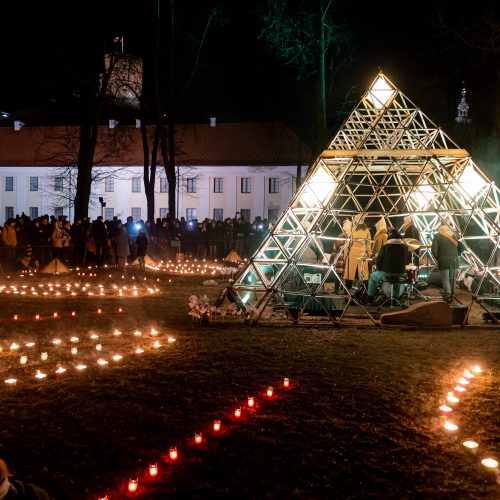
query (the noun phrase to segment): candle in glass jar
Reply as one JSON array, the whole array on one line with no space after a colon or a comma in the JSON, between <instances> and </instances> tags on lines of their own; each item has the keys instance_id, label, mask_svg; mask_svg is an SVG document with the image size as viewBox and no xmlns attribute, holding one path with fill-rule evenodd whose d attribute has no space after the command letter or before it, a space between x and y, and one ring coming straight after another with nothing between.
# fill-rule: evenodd
<instances>
[{"instance_id":1,"label":"candle in glass jar","mask_svg":"<svg viewBox=\"0 0 500 500\"><path fill-rule=\"evenodd\" d=\"M220 431L221 427L221 421L219 420L214 420L213 426L213 430L216 432Z\"/></svg>"},{"instance_id":2,"label":"candle in glass jar","mask_svg":"<svg viewBox=\"0 0 500 500\"><path fill-rule=\"evenodd\" d=\"M178 456L178 452L176 447L171 447L169 450L169 456L171 460L177 460Z\"/></svg>"},{"instance_id":3,"label":"candle in glass jar","mask_svg":"<svg viewBox=\"0 0 500 500\"><path fill-rule=\"evenodd\" d=\"M78 352L78 348L76 347L72 347L71 350L71 354L76 355Z\"/></svg>"},{"instance_id":4,"label":"candle in glass jar","mask_svg":"<svg viewBox=\"0 0 500 500\"><path fill-rule=\"evenodd\" d=\"M234 412L234 414L236 418L240 418L241 416L241 408L236 408Z\"/></svg>"},{"instance_id":5,"label":"candle in glass jar","mask_svg":"<svg viewBox=\"0 0 500 500\"><path fill-rule=\"evenodd\" d=\"M254 397L250 396L249 398L248 396L248 406L250 407L254 407Z\"/></svg>"},{"instance_id":6,"label":"candle in glass jar","mask_svg":"<svg viewBox=\"0 0 500 500\"><path fill-rule=\"evenodd\" d=\"M150 477L156 477L158 474L158 467L157 463L155 463L149 465L149 473Z\"/></svg>"},{"instance_id":7,"label":"candle in glass jar","mask_svg":"<svg viewBox=\"0 0 500 500\"><path fill-rule=\"evenodd\" d=\"M289 378L284 378L283 385L286 388L288 388L290 384L290 382Z\"/></svg>"},{"instance_id":8,"label":"candle in glass jar","mask_svg":"<svg viewBox=\"0 0 500 500\"><path fill-rule=\"evenodd\" d=\"M28 357L25 355L24 355L20 357L20 364L25 365L27 363Z\"/></svg>"},{"instance_id":9,"label":"candle in glass jar","mask_svg":"<svg viewBox=\"0 0 500 500\"><path fill-rule=\"evenodd\" d=\"M195 443L197 444L201 444L203 439L202 434L200 431L199 433L195 433Z\"/></svg>"},{"instance_id":10,"label":"candle in glass jar","mask_svg":"<svg viewBox=\"0 0 500 500\"><path fill-rule=\"evenodd\" d=\"M273 395L273 387L269 386L271 387L268 387L266 393L268 397L272 397Z\"/></svg>"},{"instance_id":11,"label":"candle in glass jar","mask_svg":"<svg viewBox=\"0 0 500 500\"><path fill-rule=\"evenodd\" d=\"M48 358L48 353L46 352L42 352L41 355L41 360L47 360Z\"/></svg>"},{"instance_id":12,"label":"candle in glass jar","mask_svg":"<svg viewBox=\"0 0 500 500\"><path fill-rule=\"evenodd\" d=\"M129 480L128 487L128 491L132 493L134 493L137 491L138 487L138 479L136 478L132 478Z\"/></svg>"},{"instance_id":13,"label":"candle in glass jar","mask_svg":"<svg viewBox=\"0 0 500 500\"><path fill-rule=\"evenodd\" d=\"M453 410L452 409L452 408L446 405L443 405L439 407L439 410L442 415L447 416L451 414Z\"/></svg>"}]
</instances>

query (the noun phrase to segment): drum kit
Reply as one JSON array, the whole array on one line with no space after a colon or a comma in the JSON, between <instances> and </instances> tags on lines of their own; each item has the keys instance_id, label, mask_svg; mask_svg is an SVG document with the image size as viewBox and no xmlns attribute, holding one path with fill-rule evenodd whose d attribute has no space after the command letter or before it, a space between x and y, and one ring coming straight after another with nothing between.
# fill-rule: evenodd
<instances>
[{"instance_id":1,"label":"drum kit","mask_svg":"<svg viewBox=\"0 0 500 500\"><path fill-rule=\"evenodd\" d=\"M419 256L417 252L422 248L427 248L422 242L417 239L411 238L403 238L403 241L411 253L411 263L406 265L406 271L408 278L407 294L410 300L418 296L424 300L427 300L417 287L418 282L419 260Z\"/></svg>"}]
</instances>

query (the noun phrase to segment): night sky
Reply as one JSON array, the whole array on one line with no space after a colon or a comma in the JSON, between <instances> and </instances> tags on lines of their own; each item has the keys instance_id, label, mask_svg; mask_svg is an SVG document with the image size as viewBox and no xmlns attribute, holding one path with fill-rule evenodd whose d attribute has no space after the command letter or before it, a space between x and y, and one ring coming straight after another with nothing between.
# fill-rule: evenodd
<instances>
[{"instance_id":1,"label":"night sky","mask_svg":"<svg viewBox=\"0 0 500 500\"><path fill-rule=\"evenodd\" d=\"M448 30L437 26L440 12L448 27L459 30L478 22L494 1L469 2L468 12L451 2L423 0L416 3L388 1L372 2L339 0L333 2L334 18L350 35L350 62L338 68L332 84L328 120L329 130L334 133L345 116L339 111L351 90L346 109L352 108L380 68L434 121L452 135L462 81L466 82L474 130L461 138L465 147L482 148L481 138L494 134L498 57L500 49L481 51L469 46ZM78 96L83 72L100 66L105 44L111 45L112 36L124 35L125 51L147 59L153 56L156 1L114 1L80 0L68 2L17 2L11 5L11 15L3 17L1 37L3 70L0 82L0 110L8 112L29 124L67 123L78 119ZM312 106L311 80L297 80L297 72L282 65L258 37L262 25L258 13L264 1L238 1L185 0L177 2L176 54L178 71L175 85L178 92L186 80L194 59L193 37L200 37L210 6L220 6L225 22L216 24L208 33L198 68L178 112L178 122L205 122L214 114L220 122L258 120L282 120L306 141L311 140ZM167 27L169 2L161 0L163 25ZM300 0L289 2L296 6Z\"/></svg>"}]
</instances>

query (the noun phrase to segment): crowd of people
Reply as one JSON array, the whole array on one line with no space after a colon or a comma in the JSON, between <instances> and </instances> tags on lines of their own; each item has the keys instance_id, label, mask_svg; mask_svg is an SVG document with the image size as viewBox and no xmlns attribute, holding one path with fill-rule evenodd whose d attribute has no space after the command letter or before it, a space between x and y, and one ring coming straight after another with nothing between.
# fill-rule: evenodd
<instances>
[{"instance_id":1,"label":"crowd of people","mask_svg":"<svg viewBox=\"0 0 500 500\"><path fill-rule=\"evenodd\" d=\"M354 227L350 219L344 222L341 237L349 240L346 246L339 239L334 246L333 259L338 277L343 277L346 289L352 289L354 282L360 283L366 291L366 303L373 303L376 297L379 281L394 278L394 294L398 297L404 287L404 282L408 280L408 269L414 262L419 260L420 233L411 216L406 216L400 230L388 226L387 222L383 217L376 222L374 236L366 224L360 220ZM465 249L455 234L449 220L444 219L432 239L431 251L440 274L444 300L451 303L459 264L459 256ZM335 287L336 291L341 291L340 282Z\"/></svg>"},{"instance_id":2,"label":"crowd of people","mask_svg":"<svg viewBox=\"0 0 500 500\"><path fill-rule=\"evenodd\" d=\"M175 259L177 253L182 253L184 258L209 259L221 259L228 255L231 250L235 250L242 259L251 256L270 229L266 219L257 216L252 224L238 216L220 221L211 220L207 218L201 221L180 219L168 216L161 219L142 221L134 221L130 215L124 222L116 217L105 221L101 215L93 221L87 218L77 219L72 223L64 216L58 217L46 215L33 220L23 214L7 220L1 231L2 255L0 262L4 271L37 271L55 258L70 266L97 265L95 266L113 265L122 270L127 262L132 262L138 259L143 270L147 253L156 259Z\"/></svg>"}]
</instances>

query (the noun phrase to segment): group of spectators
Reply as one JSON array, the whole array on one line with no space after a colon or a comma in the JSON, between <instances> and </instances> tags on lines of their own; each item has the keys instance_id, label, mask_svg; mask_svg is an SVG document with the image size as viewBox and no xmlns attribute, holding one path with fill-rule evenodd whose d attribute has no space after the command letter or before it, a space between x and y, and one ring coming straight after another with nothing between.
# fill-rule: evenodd
<instances>
[{"instance_id":1,"label":"group of spectators","mask_svg":"<svg viewBox=\"0 0 500 500\"><path fill-rule=\"evenodd\" d=\"M65 215L58 218L48 215L32 220L25 213L7 220L1 231L1 265L4 270L34 271L44 266L56 257L69 266L98 265L116 265L120 270L124 268L126 262L134 262L138 257L140 265L144 268L146 253L157 259L175 259L177 253L182 253L185 258L208 259L220 259L226 257L231 250L235 250L241 258L249 257L254 252L269 230L268 220L257 217L252 224L240 217L230 218L220 221L206 219L202 221L194 220L186 221L183 216L179 219L170 217L160 219L143 221L134 221L130 215L124 223L116 217L105 222L101 216L92 221L88 218L76 219L72 224Z\"/></svg>"}]
</instances>

